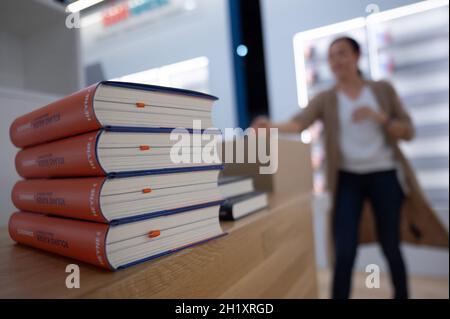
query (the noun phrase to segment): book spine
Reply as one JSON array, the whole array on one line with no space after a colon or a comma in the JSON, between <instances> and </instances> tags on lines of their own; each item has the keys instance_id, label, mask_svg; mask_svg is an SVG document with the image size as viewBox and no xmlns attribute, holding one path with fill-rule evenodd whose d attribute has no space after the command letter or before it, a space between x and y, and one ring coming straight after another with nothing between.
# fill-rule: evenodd
<instances>
[{"instance_id":1,"label":"book spine","mask_svg":"<svg viewBox=\"0 0 450 319\"><path fill-rule=\"evenodd\" d=\"M10 139L14 145L21 148L75 135L91 131L100 129L101 125L96 117L93 106L93 96L97 88L97 84L91 86L34 111L26 114L16 119L10 127Z\"/></svg>"},{"instance_id":2,"label":"book spine","mask_svg":"<svg viewBox=\"0 0 450 319\"><path fill-rule=\"evenodd\" d=\"M107 223L108 221L104 216L101 210L100 201L101 188L106 179L105 177L99 177L97 178L53 179L46 179L26 180L17 182L13 188L11 196L15 207L23 211L42 213L47 213L61 216L98 222Z\"/></svg>"},{"instance_id":3,"label":"book spine","mask_svg":"<svg viewBox=\"0 0 450 319\"><path fill-rule=\"evenodd\" d=\"M24 178L66 177L74 177L83 176L87 177L94 176L104 176L106 175L99 163L96 150L97 144L97 140L101 134L101 131L97 131L40 145L24 149L18 152L15 159L16 171Z\"/></svg>"},{"instance_id":4,"label":"book spine","mask_svg":"<svg viewBox=\"0 0 450 319\"><path fill-rule=\"evenodd\" d=\"M75 259L101 267L112 270L107 258L106 247L106 238L109 225L105 224L88 222L49 216L45 215L25 212L16 212L10 217L9 224L9 233L11 238L15 241L19 243L50 252Z\"/></svg>"}]
</instances>

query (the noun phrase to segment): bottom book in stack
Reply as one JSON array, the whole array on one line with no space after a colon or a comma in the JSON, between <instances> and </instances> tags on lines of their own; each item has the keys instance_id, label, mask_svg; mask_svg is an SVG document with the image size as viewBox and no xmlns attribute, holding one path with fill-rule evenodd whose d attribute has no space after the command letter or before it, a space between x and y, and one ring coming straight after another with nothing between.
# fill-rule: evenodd
<instances>
[{"instance_id":1,"label":"bottom book in stack","mask_svg":"<svg viewBox=\"0 0 450 319\"><path fill-rule=\"evenodd\" d=\"M217 181L220 169L211 167L189 171L174 171L161 174L154 174L116 178L104 177L87 177L77 178L24 180L17 182L12 191L13 203L19 211L10 216L9 229L11 238L19 243L83 261L112 270L128 267L137 263L158 257L222 235L222 231L219 222L219 209L223 200L218 188Z\"/></svg>"},{"instance_id":2,"label":"bottom book in stack","mask_svg":"<svg viewBox=\"0 0 450 319\"><path fill-rule=\"evenodd\" d=\"M215 205L184 212L150 218L129 223L113 225L52 216L38 213L17 212L12 215L9 222L9 232L12 239L20 243L112 270L124 268L192 246L224 235L219 222L218 214L219 206Z\"/></svg>"},{"instance_id":3,"label":"bottom book in stack","mask_svg":"<svg viewBox=\"0 0 450 319\"><path fill-rule=\"evenodd\" d=\"M227 176L219 178L219 191L225 199L224 203L220 206L220 218L226 220L235 220L266 208L268 205L267 193L263 192L255 191L253 184L253 180L251 177L241 176Z\"/></svg>"}]
</instances>

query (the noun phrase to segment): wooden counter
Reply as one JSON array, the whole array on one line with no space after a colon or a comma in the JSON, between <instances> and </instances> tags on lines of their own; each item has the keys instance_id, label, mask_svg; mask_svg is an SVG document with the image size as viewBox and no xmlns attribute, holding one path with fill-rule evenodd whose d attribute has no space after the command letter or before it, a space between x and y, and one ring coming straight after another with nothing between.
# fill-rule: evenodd
<instances>
[{"instance_id":1,"label":"wooden counter","mask_svg":"<svg viewBox=\"0 0 450 319\"><path fill-rule=\"evenodd\" d=\"M229 234L216 240L123 270L111 273L83 263L16 244L10 239L6 227L0 230L0 298L176 298L317 298L317 288L313 236L312 216L309 196L270 196L270 208L235 222L223 222L222 226ZM80 265L80 289L68 289L65 285L66 274L65 269L70 262Z\"/></svg>"}]
</instances>

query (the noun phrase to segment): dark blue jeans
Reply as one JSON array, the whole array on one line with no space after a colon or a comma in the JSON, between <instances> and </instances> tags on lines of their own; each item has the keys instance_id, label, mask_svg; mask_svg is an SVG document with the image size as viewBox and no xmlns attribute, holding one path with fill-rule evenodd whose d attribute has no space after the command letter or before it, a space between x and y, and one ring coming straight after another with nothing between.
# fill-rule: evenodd
<instances>
[{"instance_id":1,"label":"dark blue jeans","mask_svg":"<svg viewBox=\"0 0 450 319\"><path fill-rule=\"evenodd\" d=\"M336 193L333 226L333 231L335 254L335 261L332 292L332 297L338 299L344 299L349 297L350 293L352 272L358 243L358 228L364 201L368 199L373 207L378 239L389 266L393 286L395 290L394 298L408 298L407 277L404 263L400 248L400 211L404 199L404 195L397 178L395 169L376 173L358 174L341 171L339 173Z\"/></svg>"}]
</instances>

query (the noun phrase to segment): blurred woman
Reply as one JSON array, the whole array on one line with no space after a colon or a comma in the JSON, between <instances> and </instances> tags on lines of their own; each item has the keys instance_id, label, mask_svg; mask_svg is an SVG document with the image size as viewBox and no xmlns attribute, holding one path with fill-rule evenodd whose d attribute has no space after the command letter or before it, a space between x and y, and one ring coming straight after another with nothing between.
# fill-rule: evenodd
<instances>
[{"instance_id":1,"label":"blurred woman","mask_svg":"<svg viewBox=\"0 0 450 319\"><path fill-rule=\"evenodd\" d=\"M331 227L334 251L334 270L332 290L332 298L348 298L350 294L352 269L356 255L358 242L371 242L377 237L388 263L396 298L408 298L408 287L406 270L400 247L401 232L400 221L405 222L403 238L412 242L444 246L448 245L448 235L435 216L422 193L410 166L397 145L397 140L411 140L415 134L411 119L405 110L393 87L385 81L374 82L364 79L358 67L358 63L361 53L359 44L353 39L348 37L341 37L331 43L328 53L329 64L336 81L334 86L313 98L305 109L286 123L271 123L266 117L257 117L251 126L255 128L277 128L282 132L300 132L308 127L316 120L322 120L324 128L327 176L327 182L332 198ZM372 215L365 213L361 224L361 217L366 199L370 204L376 226L376 235L372 228ZM406 213L401 220L402 207Z\"/></svg>"}]
</instances>

